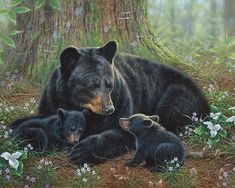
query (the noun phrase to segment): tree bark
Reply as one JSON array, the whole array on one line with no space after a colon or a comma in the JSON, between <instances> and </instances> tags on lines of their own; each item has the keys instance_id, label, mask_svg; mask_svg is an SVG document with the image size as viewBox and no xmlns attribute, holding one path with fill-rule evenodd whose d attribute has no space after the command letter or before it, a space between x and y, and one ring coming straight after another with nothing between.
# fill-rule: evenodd
<instances>
[{"instance_id":1,"label":"tree bark","mask_svg":"<svg viewBox=\"0 0 235 188\"><path fill-rule=\"evenodd\" d=\"M115 39L119 42L120 48L126 52L133 52L132 46L138 43L158 57L161 61L174 64L181 62L181 60L172 52L161 44L160 40L154 36L148 19L148 1L144 0L91 0L79 0L61 1L61 11L53 10L50 6L47 0L43 8L37 10L33 10L26 14L21 14L17 15L17 30L23 31L15 38L16 44L16 49L11 49L8 53L7 62L19 62L25 69L29 65L36 64L40 62L50 63L52 59L57 59L61 48L68 45L83 46L103 45L107 41ZM33 0L25 0L25 6L32 4Z\"/></svg>"}]
</instances>

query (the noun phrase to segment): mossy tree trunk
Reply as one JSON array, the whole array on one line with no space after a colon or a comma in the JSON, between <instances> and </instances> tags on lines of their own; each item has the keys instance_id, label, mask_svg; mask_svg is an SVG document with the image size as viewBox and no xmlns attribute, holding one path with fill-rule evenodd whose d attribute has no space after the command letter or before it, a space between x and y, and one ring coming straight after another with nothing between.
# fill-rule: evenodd
<instances>
[{"instance_id":1,"label":"mossy tree trunk","mask_svg":"<svg viewBox=\"0 0 235 188\"><path fill-rule=\"evenodd\" d=\"M140 45L141 47L149 50L149 52L157 56L162 61L173 64L177 64L181 61L175 54L161 44L160 40L152 34L148 18L148 2L145 0L127 0L77 0L63 1L61 0L61 9L60 11L52 9L47 1L45 5L38 10L33 10L33 7L28 7L32 9L29 13L17 15L17 30L23 31L15 38L16 44L16 49L11 49L8 54L7 62L19 62L24 68L30 65L40 63L38 62L50 63L52 59L57 59L61 48L67 45L84 46L102 45L103 43L114 39L118 41L121 49L126 52L133 52L136 45ZM32 5L33 0L25 0L25 6Z\"/></svg>"}]
</instances>

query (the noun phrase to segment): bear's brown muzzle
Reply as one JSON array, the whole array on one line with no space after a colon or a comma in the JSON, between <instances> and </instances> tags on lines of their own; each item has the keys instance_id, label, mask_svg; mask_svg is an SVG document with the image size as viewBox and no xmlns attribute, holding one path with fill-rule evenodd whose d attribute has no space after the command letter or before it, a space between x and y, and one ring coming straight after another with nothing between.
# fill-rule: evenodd
<instances>
[{"instance_id":1,"label":"bear's brown muzzle","mask_svg":"<svg viewBox=\"0 0 235 188\"><path fill-rule=\"evenodd\" d=\"M83 106L88 109L95 113L103 115L111 115L115 110L115 109L113 105L112 101L110 97L106 97L108 98L105 100L99 95L96 96L91 99L86 103Z\"/></svg>"},{"instance_id":2,"label":"bear's brown muzzle","mask_svg":"<svg viewBox=\"0 0 235 188\"><path fill-rule=\"evenodd\" d=\"M68 142L72 144L79 141L80 140L80 136L75 134L72 134L66 137L66 138Z\"/></svg>"},{"instance_id":3,"label":"bear's brown muzzle","mask_svg":"<svg viewBox=\"0 0 235 188\"><path fill-rule=\"evenodd\" d=\"M128 131L129 129L129 118L120 118L119 120L119 124L123 129Z\"/></svg>"}]
</instances>

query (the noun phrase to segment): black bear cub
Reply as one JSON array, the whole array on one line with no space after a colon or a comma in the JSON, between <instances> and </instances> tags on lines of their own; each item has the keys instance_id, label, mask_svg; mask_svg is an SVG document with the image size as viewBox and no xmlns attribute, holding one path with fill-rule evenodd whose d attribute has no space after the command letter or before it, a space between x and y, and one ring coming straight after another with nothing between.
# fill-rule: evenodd
<instances>
[{"instance_id":1,"label":"black bear cub","mask_svg":"<svg viewBox=\"0 0 235 188\"><path fill-rule=\"evenodd\" d=\"M64 146L71 146L79 141L80 136L84 133L86 126L86 119L89 113L86 109L81 112L77 111L68 111L61 108L57 108L57 114L44 118L33 119L25 121L18 126L14 129L15 135L21 139L27 142L35 144L36 142L36 149L44 150L47 149L51 149L57 146L59 149Z\"/></svg>"},{"instance_id":2,"label":"black bear cub","mask_svg":"<svg viewBox=\"0 0 235 188\"><path fill-rule=\"evenodd\" d=\"M183 164L185 152L184 147L178 137L172 133L168 131L158 123L159 119L157 115L150 116L146 116L143 114L135 114L128 118L120 118L119 124L123 129L128 131L135 136L136 142L135 141L136 149L134 158L126 163L127 166L132 166L137 165L144 161L146 162L146 167L150 168L150 170L155 172L164 170L164 166L167 161L171 161L177 157L179 162L179 164Z\"/></svg>"}]
</instances>

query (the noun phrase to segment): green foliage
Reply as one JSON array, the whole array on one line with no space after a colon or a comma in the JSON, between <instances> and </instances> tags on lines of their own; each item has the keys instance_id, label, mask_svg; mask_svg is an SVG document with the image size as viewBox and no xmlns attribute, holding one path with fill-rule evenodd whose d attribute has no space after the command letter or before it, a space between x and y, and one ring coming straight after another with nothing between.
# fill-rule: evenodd
<instances>
[{"instance_id":1,"label":"green foliage","mask_svg":"<svg viewBox=\"0 0 235 188\"><path fill-rule=\"evenodd\" d=\"M52 8L60 10L61 9L60 4L60 0L50 0L50 4L52 7Z\"/></svg>"},{"instance_id":2,"label":"green foliage","mask_svg":"<svg viewBox=\"0 0 235 188\"><path fill-rule=\"evenodd\" d=\"M10 169L11 175L13 175L22 176L23 172L24 165L23 164L23 160L27 159L27 151L22 151L18 150L20 151L16 151L21 153L23 154L19 157L21 158L16 159L19 161L19 165L17 169L14 168L9 165L8 161L1 157L0 158L0 169L2 170L7 168Z\"/></svg>"},{"instance_id":3,"label":"green foliage","mask_svg":"<svg viewBox=\"0 0 235 188\"><path fill-rule=\"evenodd\" d=\"M230 122L226 121L229 119L227 117L220 112L219 112L217 107L215 105L211 105L211 111L210 116L207 117L205 121L199 120L198 119L194 122L193 126L197 126L196 127L193 132L196 134L192 136L189 138L195 140L203 145L206 145L210 147L213 146L218 145L222 140L227 139L228 135L227 131L229 127L234 126L234 124ZM195 120L195 116L191 119Z\"/></svg>"},{"instance_id":4,"label":"green foliage","mask_svg":"<svg viewBox=\"0 0 235 188\"><path fill-rule=\"evenodd\" d=\"M177 170L169 171L169 167L168 170L161 174L162 179L170 186L168 187L177 188L179 187L184 188L188 188L192 187L192 180L190 176L190 172L186 169L185 168L181 168Z\"/></svg>"},{"instance_id":5,"label":"green foliage","mask_svg":"<svg viewBox=\"0 0 235 188\"><path fill-rule=\"evenodd\" d=\"M54 164L54 162L46 158L42 158L42 159L38 161L31 167L30 171L32 175L36 177L36 187L45 187L45 185L50 185L56 182L57 178L57 176L58 170L57 172L58 167Z\"/></svg>"},{"instance_id":6,"label":"green foliage","mask_svg":"<svg viewBox=\"0 0 235 188\"><path fill-rule=\"evenodd\" d=\"M45 0L36 0L35 9L35 10L39 9L45 4Z\"/></svg>"}]
</instances>

